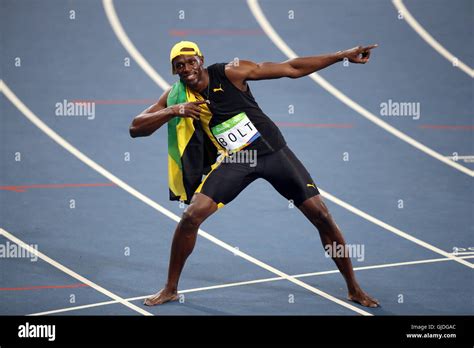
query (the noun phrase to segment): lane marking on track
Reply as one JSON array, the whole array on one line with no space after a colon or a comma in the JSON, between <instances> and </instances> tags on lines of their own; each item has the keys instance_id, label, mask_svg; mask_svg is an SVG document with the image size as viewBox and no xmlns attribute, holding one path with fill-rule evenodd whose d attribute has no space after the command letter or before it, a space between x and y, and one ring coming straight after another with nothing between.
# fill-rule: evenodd
<instances>
[{"instance_id":1,"label":"lane marking on track","mask_svg":"<svg viewBox=\"0 0 474 348\"><path fill-rule=\"evenodd\" d=\"M117 37L129 54L133 57L137 59L136 61L141 68L164 90L170 85L154 70L129 39L117 16L112 0L103 0L104 8L110 23ZM474 265L468 262L458 258L442 250L406 233L358 209L321 189L319 190L323 197L361 217L399 236L441 255L452 259L470 268L474 268ZM459 165L451 161L440 154L444 161ZM267 19L262 15L264 20ZM273 31L276 36L277 34ZM280 41L281 39L277 36ZM468 169L463 167L461 168Z\"/></svg>"},{"instance_id":2,"label":"lane marking on track","mask_svg":"<svg viewBox=\"0 0 474 348\"><path fill-rule=\"evenodd\" d=\"M135 105L146 105L153 104L157 102L157 99L153 99L152 98L148 99L105 99L107 100L101 99L75 99L71 101L76 104L93 103L97 105L128 105L126 104Z\"/></svg>"},{"instance_id":3,"label":"lane marking on track","mask_svg":"<svg viewBox=\"0 0 474 348\"><path fill-rule=\"evenodd\" d=\"M87 284L79 283L80 284L59 285L48 285L34 286L22 287L4 288L0 288L0 291L27 291L32 290L53 289L62 289L77 288L88 287L88 285Z\"/></svg>"},{"instance_id":4,"label":"lane marking on track","mask_svg":"<svg viewBox=\"0 0 474 348\"><path fill-rule=\"evenodd\" d=\"M240 286L257 284L275 281L284 280L284 278L278 277L274 277L272 278L266 278L248 281L244 281L224 284L190 289L179 291L179 294L191 293L196 292L227 288ZM354 268L354 271L368 270L373 269L378 269L411 265L426 264L438 262L452 261L451 259L445 258L440 258L436 259L430 259L414 261L393 263L359 267ZM70 307L47 311L28 314L31 316L37 316L53 314L103 306L118 303L115 301L106 301L85 305ZM337 270L333 270L329 271L325 271L293 275L293 277L298 278L318 276L330 274L336 274L340 272ZM150 296L149 294L144 296L139 296L125 299L128 301L142 300ZM466 256L462 258L474 258L474 256Z\"/></svg>"},{"instance_id":5,"label":"lane marking on track","mask_svg":"<svg viewBox=\"0 0 474 348\"><path fill-rule=\"evenodd\" d=\"M385 122L369 111L348 97L322 77L318 73L313 73L308 76L315 82L335 97L362 116L396 137L432 157L447 165L456 169L461 172L474 178L474 171L453 161L448 160L444 156ZM299 57L283 40L274 29L263 13L257 0L246 0L250 10L259 24L273 43L290 59Z\"/></svg>"},{"instance_id":6,"label":"lane marking on track","mask_svg":"<svg viewBox=\"0 0 474 348\"><path fill-rule=\"evenodd\" d=\"M2 235L26 250L30 253L40 258L54 267L74 278L78 280L82 283L87 285L101 293L111 298L117 302L143 315L149 316L153 314L127 301L121 297L115 294L84 277L75 272L63 265L47 256L41 252L30 246L24 242L2 228L0 228L0 234Z\"/></svg>"},{"instance_id":7,"label":"lane marking on track","mask_svg":"<svg viewBox=\"0 0 474 348\"><path fill-rule=\"evenodd\" d=\"M294 122L275 122L275 123L278 127L301 128L326 128L341 129L354 128L354 124L346 124L342 123L336 124L337 123L328 124L322 123L316 124L312 123Z\"/></svg>"},{"instance_id":8,"label":"lane marking on track","mask_svg":"<svg viewBox=\"0 0 474 348\"><path fill-rule=\"evenodd\" d=\"M437 52L451 63L453 67L456 67L460 69L473 79L474 75L474 70L467 65L452 54L426 31L412 15L408 10L401 0L391 0L396 9L403 15L404 19L415 32Z\"/></svg>"},{"instance_id":9,"label":"lane marking on track","mask_svg":"<svg viewBox=\"0 0 474 348\"><path fill-rule=\"evenodd\" d=\"M19 192L25 192L29 189L48 189L71 188L95 187L106 187L117 186L113 183L87 183L85 184L38 184L24 185L20 185L0 186L0 190Z\"/></svg>"},{"instance_id":10,"label":"lane marking on track","mask_svg":"<svg viewBox=\"0 0 474 348\"><path fill-rule=\"evenodd\" d=\"M186 37L199 35L202 36L251 36L264 35L264 32L259 28L254 29L169 29L169 36L176 36L180 37L182 36Z\"/></svg>"},{"instance_id":11,"label":"lane marking on track","mask_svg":"<svg viewBox=\"0 0 474 348\"><path fill-rule=\"evenodd\" d=\"M437 125L426 124L422 125L420 125L417 127L423 129L438 130L466 130L470 131L474 130L474 125Z\"/></svg>"},{"instance_id":12,"label":"lane marking on track","mask_svg":"<svg viewBox=\"0 0 474 348\"><path fill-rule=\"evenodd\" d=\"M357 215L395 234L416 244L434 252L445 257L453 259L453 260L470 268L474 268L474 264L458 258L452 254L447 252L428 243L423 241L384 222L362 211L330 194L319 189L320 193L324 193L324 196L333 202L343 207Z\"/></svg>"}]
</instances>

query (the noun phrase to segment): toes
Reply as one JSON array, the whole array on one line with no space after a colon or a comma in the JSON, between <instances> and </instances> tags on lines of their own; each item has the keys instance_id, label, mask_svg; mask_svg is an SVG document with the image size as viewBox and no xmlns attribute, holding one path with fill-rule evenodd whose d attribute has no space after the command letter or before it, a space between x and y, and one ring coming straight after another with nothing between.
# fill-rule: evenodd
<instances>
[{"instance_id":1,"label":"toes","mask_svg":"<svg viewBox=\"0 0 474 348\"><path fill-rule=\"evenodd\" d=\"M155 298L153 297L154 298L149 298L145 299L144 304L144 305L149 306L153 306L157 304L157 302Z\"/></svg>"},{"instance_id":2,"label":"toes","mask_svg":"<svg viewBox=\"0 0 474 348\"><path fill-rule=\"evenodd\" d=\"M368 303L366 305L367 307L376 308L380 306L378 301L374 299L369 298L366 302Z\"/></svg>"},{"instance_id":3,"label":"toes","mask_svg":"<svg viewBox=\"0 0 474 348\"><path fill-rule=\"evenodd\" d=\"M348 299L363 306L373 308L380 307L379 301L368 296L349 296Z\"/></svg>"},{"instance_id":4,"label":"toes","mask_svg":"<svg viewBox=\"0 0 474 348\"><path fill-rule=\"evenodd\" d=\"M152 299L149 298L145 300L144 304L147 306L154 306L156 303L157 302Z\"/></svg>"},{"instance_id":5,"label":"toes","mask_svg":"<svg viewBox=\"0 0 474 348\"><path fill-rule=\"evenodd\" d=\"M373 307L374 305L374 303L369 300L368 300L361 301L361 304L366 307Z\"/></svg>"},{"instance_id":6,"label":"toes","mask_svg":"<svg viewBox=\"0 0 474 348\"><path fill-rule=\"evenodd\" d=\"M159 293L144 300L143 304L146 306L153 306L162 304L167 302L172 301L178 300L179 297L178 294L169 295L165 295L161 292L159 292Z\"/></svg>"}]
</instances>

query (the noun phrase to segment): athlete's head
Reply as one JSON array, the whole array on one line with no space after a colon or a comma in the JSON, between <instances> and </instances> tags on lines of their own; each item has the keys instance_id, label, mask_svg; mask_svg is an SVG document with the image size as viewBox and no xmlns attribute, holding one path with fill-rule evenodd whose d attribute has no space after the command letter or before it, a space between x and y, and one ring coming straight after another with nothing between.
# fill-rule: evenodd
<instances>
[{"instance_id":1,"label":"athlete's head","mask_svg":"<svg viewBox=\"0 0 474 348\"><path fill-rule=\"evenodd\" d=\"M201 78L204 70L204 58L198 46L194 42L186 41L181 41L174 45L170 53L170 60L172 67L172 74L178 74L182 82L190 86L191 87L196 85Z\"/></svg>"}]
</instances>

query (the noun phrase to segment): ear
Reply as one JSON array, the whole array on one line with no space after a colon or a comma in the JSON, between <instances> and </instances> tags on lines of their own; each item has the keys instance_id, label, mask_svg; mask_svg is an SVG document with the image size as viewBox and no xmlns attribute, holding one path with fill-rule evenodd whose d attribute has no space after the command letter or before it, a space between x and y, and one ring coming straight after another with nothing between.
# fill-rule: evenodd
<instances>
[{"instance_id":1,"label":"ear","mask_svg":"<svg viewBox=\"0 0 474 348\"><path fill-rule=\"evenodd\" d=\"M204 64L204 56L200 56L199 59L200 57L201 63L203 66Z\"/></svg>"},{"instance_id":2,"label":"ear","mask_svg":"<svg viewBox=\"0 0 474 348\"><path fill-rule=\"evenodd\" d=\"M172 62L171 61L172 73L173 75L177 74L174 63L174 58Z\"/></svg>"}]
</instances>

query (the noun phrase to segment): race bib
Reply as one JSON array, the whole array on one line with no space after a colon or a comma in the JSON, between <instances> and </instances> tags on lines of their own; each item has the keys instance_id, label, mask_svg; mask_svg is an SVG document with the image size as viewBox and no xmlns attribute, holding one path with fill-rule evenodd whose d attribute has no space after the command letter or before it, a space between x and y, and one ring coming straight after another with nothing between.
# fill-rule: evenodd
<instances>
[{"instance_id":1,"label":"race bib","mask_svg":"<svg viewBox=\"0 0 474 348\"><path fill-rule=\"evenodd\" d=\"M228 120L216 126L212 127L211 131L216 138L220 145L229 151L236 152L242 149L251 143L261 135L248 117L245 112L241 112Z\"/></svg>"}]
</instances>

